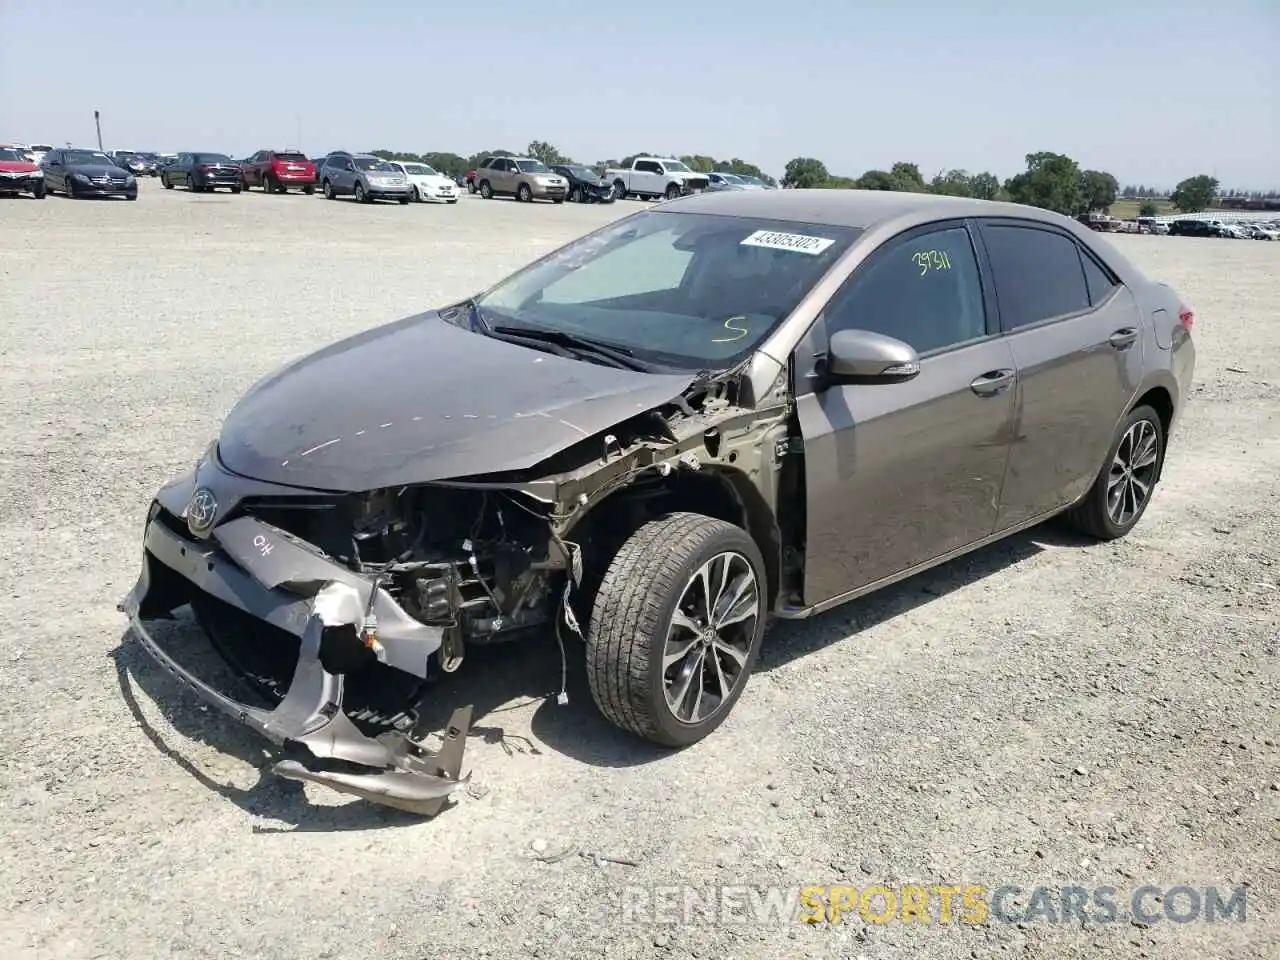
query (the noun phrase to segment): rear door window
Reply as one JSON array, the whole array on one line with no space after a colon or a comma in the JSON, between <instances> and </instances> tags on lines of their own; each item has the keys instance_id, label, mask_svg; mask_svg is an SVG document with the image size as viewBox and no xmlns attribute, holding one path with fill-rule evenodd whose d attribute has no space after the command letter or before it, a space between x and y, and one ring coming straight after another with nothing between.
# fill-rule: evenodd
<instances>
[{"instance_id":1,"label":"rear door window","mask_svg":"<svg viewBox=\"0 0 1280 960\"><path fill-rule=\"evenodd\" d=\"M1085 250L1081 248L1080 255L1084 271L1091 304L1096 306L1108 298L1118 284L1106 269L1102 267L1092 255Z\"/></svg>"},{"instance_id":2,"label":"rear door window","mask_svg":"<svg viewBox=\"0 0 1280 960\"><path fill-rule=\"evenodd\" d=\"M1076 241L1064 234L1033 226L986 223L982 229L996 290L1002 326L1007 331L1090 309L1090 296Z\"/></svg>"}]
</instances>

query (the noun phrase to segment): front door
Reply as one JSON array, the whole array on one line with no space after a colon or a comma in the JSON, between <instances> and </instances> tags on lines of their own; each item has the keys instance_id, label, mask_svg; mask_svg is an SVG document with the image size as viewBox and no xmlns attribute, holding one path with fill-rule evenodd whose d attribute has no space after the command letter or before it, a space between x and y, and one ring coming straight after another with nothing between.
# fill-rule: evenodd
<instances>
[{"instance_id":1,"label":"front door","mask_svg":"<svg viewBox=\"0 0 1280 960\"><path fill-rule=\"evenodd\" d=\"M1105 267L1064 231L1019 221L985 220L980 224L994 282L1001 326L1011 347L1018 372L1017 421L997 528L1008 529L1071 503L1085 493L1100 471L1118 423L1136 394L1142 376L1145 324L1132 293Z\"/></svg>"},{"instance_id":2,"label":"front door","mask_svg":"<svg viewBox=\"0 0 1280 960\"><path fill-rule=\"evenodd\" d=\"M971 229L961 220L911 230L887 242L859 266L828 304L812 335L824 338L845 327L875 331L910 343L921 356L921 372L908 382L823 386L803 372L815 351L803 343L796 353L797 405L805 452L806 510L805 604L812 605L867 586L985 538L994 531L1013 421L1015 376L1011 351L990 322Z\"/></svg>"}]
</instances>

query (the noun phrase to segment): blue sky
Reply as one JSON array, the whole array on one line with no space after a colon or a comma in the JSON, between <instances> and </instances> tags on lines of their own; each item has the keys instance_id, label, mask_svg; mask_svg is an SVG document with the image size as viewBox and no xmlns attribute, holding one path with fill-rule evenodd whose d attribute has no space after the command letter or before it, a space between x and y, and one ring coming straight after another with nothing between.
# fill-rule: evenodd
<instances>
[{"instance_id":1,"label":"blue sky","mask_svg":"<svg viewBox=\"0 0 1280 960\"><path fill-rule=\"evenodd\" d=\"M168 151L206 149L244 154L271 145L297 145L312 153L334 149L521 150L532 139L548 140L580 161L615 158L641 149L748 159L776 176L794 155L817 156L835 173L853 176L903 160L917 162L927 177L948 166L1009 176L1023 168L1026 153L1053 149L1129 182L1168 186L1200 172L1214 173L1226 187L1280 188L1277 79L1280 50L1280 3L1275 0L1078 0L1072 3L931 2L873 3L822 0L596 3L561 0L494 0L445 6L418 0L203 0L0 0L0 141L94 143L93 109L101 109L105 147Z\"/></svg>"}]
</instances>

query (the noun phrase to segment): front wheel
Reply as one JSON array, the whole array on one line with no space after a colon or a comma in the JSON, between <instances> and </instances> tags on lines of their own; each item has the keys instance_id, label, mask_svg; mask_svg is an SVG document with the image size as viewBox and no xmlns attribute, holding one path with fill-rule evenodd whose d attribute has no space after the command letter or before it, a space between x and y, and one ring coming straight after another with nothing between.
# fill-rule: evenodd
<instances>
[{"instance_id":1,"label":"front wheel","mask_svg":"<svg viewBox=\"0 0 1280 960\"><path fill-rule=\"evenodd\" d=\"M721 520L694 513L674 513L646 523L630 536L613 558L596 593L586 643L587 673L592 696L601 712L618 727L666 746L683 747L703 739L722 723L741 694L758 655L765 627L767 592L764 562L756 544L744 530Z\"/></svg>"},{"instance_id":2,"label":"front wheel","mask_svg":"<svg viewBox=\"0 0 1280 960\"><path fill-rule=\"evenodd\" d=\"M479 190L481 197L486 200L492 199L493 195L492 187L489 182L486 180L481 182Z\"/></svg>"},{"instance_id":3,"label":"front wheel","mask_svg":"<svg viewBox=\"0 0 1280 960\"><path fill-rule=\"evenodd\" d=\"M585 201L580 187L573 187L569 193L567 199L571 202L581 203Z\"/></svg>"},{"instance_id":4,"label":"front wheel","mask_svg":"<svg viewBox=\"0 0 1280 960\"><path fill-rule=\"evenodd\" d=\"M680 196L682 191L680 185L674 183L670 183L667 188L664 195L666 200L671 200Z\"/></svg>"},{"instance_id":5,"label":"front wheel","mask_svg":"<svg viewBox=\"0 0 1280 960\"><path fill-rule=\"evenodd\" d=\"M315 191L314 185L306 185L303 189L305 195L309 196L314 195Z\"/></svg>"},{"instance_id":6,"label":"front wheel","mask_svg":"<svg viewBox=\"0 0 1280 960\"><path fill-rule=\"evenodd\" d=\"M615 200L622 200L626 198L627 192L625 184L620 180L614 182L613 193Z\"/></svg>"},{"instance_id":7,"label":"front wheel","mask_svg":"<svg viewBox=\"0 0 1280 960\"><path fill-rule=\"evenodd\" d=\"M532 202L532 195L531 190L528 185L523 183L519 185L516 196L518 201L523 202Z\"/></svg>"},{"instance_id":8,"label":"front wheel","mask_svg":"<svg viewBox=\"0 0 1280 960\"><path fill-rule=\"evenodd\" d=\"M165 178L162 174L161 178L161 183L164 189L169 190L174 189L174 185L166 176Z\"/></svg>"},{"instance_id":9,"label":"front wheel","mask_svg":"<svg viewBox=\"0 0 1280 960\"><path fill-rule=\"evenodd\" d=\"M354 189L354 198L357 203L362 203L371 202L363 186L360 182L356 182Z\"/></svg>"},{"instance_id":10,"label":"front wheel","mask_svg":"<svg viewBox=\"0 0 1280 960\"><path fill-rule=\"evenodd\" d=\"M474 181L469 181L466 186L469 193L473 195L477 193L477 187Z\"/></svg>"},{"instance_id":11,"label":"front wheel","mask_svg":"<svg viewBox=\"0 0 1280 960\"><path fill-rule=\"evenodd\" d=\"M32 196L36 199L45 199L47 192L46 184L42 181L35 184L32 188Z\"/></svg>"},{"instance_id":12,"label":"front wheel","mask_svg":"<svg viewBox=\"0 0 1280 960\"><path fill-rule=\"evenodd\" d=\"M330 182L326 179L322 185L322 191L325 198L329 200L336 200L336 195Z\"/></svg>"},{"instance_id":13,"label":"front wheel","mask_svg":"<svg viewBox=\"0 0 1280 960\"><path fill-rule=\"evenodd\" d=\"M1114 540L1124 536L1135 526L1147 508L1161 472L1165 447L1164 428L1159 415L1153 408L1144 405L1134 408L1120 425L1103 466L1088 493L1066 515L1067 521L1079 531L1100 540Z\"/></svg>"}]
</instances>

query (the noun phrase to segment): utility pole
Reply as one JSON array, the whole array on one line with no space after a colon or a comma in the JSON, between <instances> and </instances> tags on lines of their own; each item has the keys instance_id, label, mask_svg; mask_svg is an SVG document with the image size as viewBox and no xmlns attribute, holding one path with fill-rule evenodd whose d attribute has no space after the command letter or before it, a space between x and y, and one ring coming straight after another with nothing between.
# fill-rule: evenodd
<instances>
[{"instance_id":1,"label":"utility pole","mask_svg":"<svg viewBox=\"0 0 1280 960\"><path fill-rule=\"evenodd\" d=\"M104 150L103 145L100 121L100 114L98 110L94 110L94 115L99 151Z\"/></svg>"}]
</instances>

